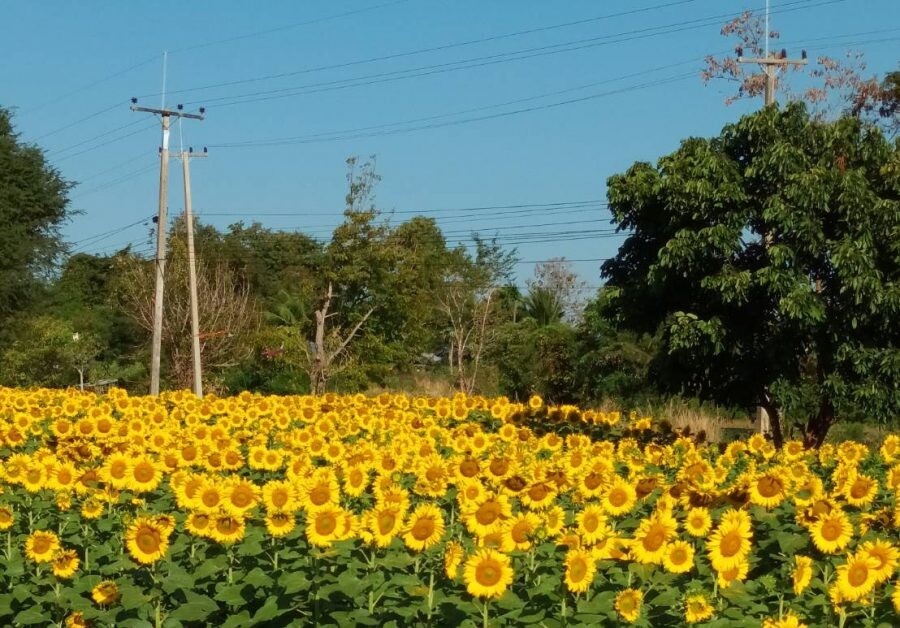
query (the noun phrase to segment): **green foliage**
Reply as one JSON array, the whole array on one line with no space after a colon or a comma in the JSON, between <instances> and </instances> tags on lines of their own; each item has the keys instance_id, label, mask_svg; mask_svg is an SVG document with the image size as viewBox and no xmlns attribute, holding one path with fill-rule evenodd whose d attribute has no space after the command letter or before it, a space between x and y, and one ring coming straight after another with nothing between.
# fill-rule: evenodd
<instances>
[{"instance_id":1,"label":"green foliage","mask_svg":"<svg viewBox=\"0 0 900 628\"><path fill-rule=\"evenodd\" d=\"M838 416L861 411L884 422L900 414L900 328L896 324L900 306L900 148L887 142L878 130L851 117L827 124L812 121L801 104L780 111L773 106L726 127L718 138L686 140L677 151L660 159L657 166L638 162L624 174L609 178L610 207L620 228L631 232L616 257L602 266L611 287L610 315L637 333L661 334L662 349L651 366L664 386L730 404L766 406L772 415L783 409L801 411L807 440L819 443Z\"/></svg>"},{"instance_id":2,"label":"green foliage","mask_svg":"<svg viewBox=\"0 0 900 628\"><path fill-rule=\"evenodd\" d=\"M48 315L42 315L20 321L14 332L15 339L0 355L0 382L6 385L65 387L79 385L79 368L86 375L100 352L100 346L93 336L76 332L69 322Z\"/></svg>"},{"instance_id":3,"label":"green foliage","mask_svg":"<svg viewBox=\"0 0 900 628\"><path fill-rule=\"evenodd\" d=\"M67 193L71 186L46 160L42 150L35 146L22 143L13 128L10 111L0 108L0 226L0 258L3 262L0 266L0 324L4 324L15 312L21 310L38 291L42 280L51 270L63 251L63 244L59 235L59 227L70 215Z\"/></svg>"}]
</instances>

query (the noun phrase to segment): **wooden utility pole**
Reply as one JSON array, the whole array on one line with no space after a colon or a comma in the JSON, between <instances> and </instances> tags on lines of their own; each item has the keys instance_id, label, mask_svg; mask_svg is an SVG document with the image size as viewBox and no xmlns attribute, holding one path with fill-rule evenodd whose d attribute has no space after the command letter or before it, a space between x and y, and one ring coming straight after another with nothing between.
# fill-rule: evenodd
<instances>
[{"instance_id":1,"label":"wooden utility pole","mask_svg":"<svg viewBox=\"0 0 900 628\"><path fill-rule=\"evenodd\" d=\"M777 84L776 80L777 72L789 66L801 66L807 64L807 55L805 50L802 51L801 59L788 59L786 50L782 49L779 55L768 55L762 58L744 58L742 48L737 48L738 63L752 63L760 65L766 76L766 81L764 93L764 102L765 106L773 105L776 101Z\"/></svg>"},{"instance_id":2,"label":"wooden utility pole","mask_svg":"<svg viewBox=\"0 0 900 628\"><path fill-rule=\"evenodd\" d=\"M150 108L137 106L137 99L132 97L132 111L148 113L160 116L162 131L162 145L159 151L160 161L159 203L157 219L157 242L155 262L156 276L151 354L151 373L150 394L158 396L160 387L160 369L165 265L166 243L165 233L166 229L168 172L170 123L171 117L204 120L205 108L200 108L200 114L183 112L183 105L178 105L177 110Z\"/></svg>"},{"instance_id":3,"label":"wooden utility pole","mask_svg":"<svg viewBox=\"0 0 900 628\"><path fill-rule=\"evenodd\" d=\"M187 233L187 247L192 341L193 375L193 389L196 396L202 398L202 373L197 286L195 249L194 244L194 223L192 213L191 189L189 164L191 157L206 157L208 153L205 147L202 153L194 154L192 147L187 151L182 151L181 155L183 174L185 204L184 209L184 216Z\"/></svg>"}]
</instances>

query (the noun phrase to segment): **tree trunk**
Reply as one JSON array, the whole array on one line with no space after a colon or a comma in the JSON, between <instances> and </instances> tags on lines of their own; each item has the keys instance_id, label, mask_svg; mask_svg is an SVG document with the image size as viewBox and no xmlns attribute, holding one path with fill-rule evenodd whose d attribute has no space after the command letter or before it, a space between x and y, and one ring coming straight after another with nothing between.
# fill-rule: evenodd
<instances>
[{"instance_id":1,"label":"tree trunk","mask_svg":"<svg viewBox=\"0 0 900 628\"><path fill-rule=\"evenodd\" d=\"M781 417L779 409L774 403L768 402L762 405L762 406L768 415L769 419L773 442L776 448L780 449L783 445L784 439L781 422Z\"/></svg>"},{"instance_id":2,"label":"tree trunk","mask_svg":"<svg viewBox=\"0 0 900 628\"><path fill-rule=\"evenodd\" d=\"M835 411L831 399L823 396L818 413L807 421L804 439L805 446L818 448L823 444L830 428L835 422Z\"/></svg>"}]
</instances>

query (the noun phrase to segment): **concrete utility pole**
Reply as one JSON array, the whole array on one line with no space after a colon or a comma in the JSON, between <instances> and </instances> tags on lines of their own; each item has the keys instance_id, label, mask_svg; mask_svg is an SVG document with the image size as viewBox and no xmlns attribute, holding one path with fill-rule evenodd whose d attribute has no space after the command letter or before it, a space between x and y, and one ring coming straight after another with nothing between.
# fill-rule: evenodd
<instances>
[{"instance_id":1,"label":"concrete utility pole","mask_svg":"<svg viewBox=\"0 0 900 628\"><path fill-rule=\"evenodd\" d=\"M205 157L209 154L206 148L200 153L195 153L191 147L188 151L182 151L181 155L183 174L185 203L184 212L187 234L187 247L192 337L193 376L193 387L195 395L202 398L202 370L201 359L196 265L194 242L194 226L192 212L189 162L192 157Z\"/></svg>"},{"instance_id":2,"label":"concrete utility pole","mask_svg":"<svg viewBox=\"0 0 900 628\"><path fill-rule=\"evenodd\" d=\"M205 109L201 107L198 114L183 112L183 106L179 104L176 110L150 108L137 106L137 99L132 97L132 111L148 113L160 116L162 131L162 145L160 149L160 168L159 201L157 221L157 243L155 263L156 269L156 276L151 355L151 375L150 394L158 396L160 385L160 369L164 284L164 277L166 246L166 226L167 198L170 121L171 117L204 120Z\"/></svg>"},{"instance_id":3,"label":"concrete utility pole","mask_svg":"<svg viewBox=\"0 0 900 628\"><path fill-rule=\"evenodd\" d=\"M801 59L788 59L786 50L782 49L779 55L768 55L763 58L743 58L743 48L737 48L738 63L751 63L760 65L766 75L766 81L764 93L764 104L767 106L774 104L777 86L776 79L777 72L789 66L801 66L807 64L807 54L805 50L802 51Z\"/></svg>"}]
</instances>

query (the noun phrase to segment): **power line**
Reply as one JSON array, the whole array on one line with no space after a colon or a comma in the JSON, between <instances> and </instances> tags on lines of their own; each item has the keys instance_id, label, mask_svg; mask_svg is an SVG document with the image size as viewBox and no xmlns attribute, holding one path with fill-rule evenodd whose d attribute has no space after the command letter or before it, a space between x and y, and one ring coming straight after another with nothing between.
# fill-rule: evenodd
<instances>
[{"instance_id":1,"label":"power line","mask_svg":"<svg viewBox=\"0 0 900 628\"><path fill-rule=\"evenodd\" d=\"M58 158L54 158L54 161L59 162L84 154L135 135L153 127L155 125L151 124L149 125L145 125L132 132L114 137L110 139L77 152L71 153Z\"/></svg>"},{"instance_id":2,"label":"power line","mask_svg":"<svg viewBox=\"0 0 900 628\"><path fill-rule=\"evenodd\" d=\"M61 153L64 153L70 150L117 132L134 126L144 121L142 120L135 120L131 122L101 133L71 145L61 148L51 150L47 153L49 157L54 157Z\"/></svg>"},{"instance_id":3,"label":"power line","mask_svg":"<svg viewBox=\"0 0 900 628\"><path fill-rule=\"evenodd\" d=\"M311 25L368 12L407 2L410 0L393 0L393 1L336 14L296 23L226 38L184 47L169 51L170 53L179 53L241 40L297 28L302 26Z\"/></svg>"},{"instance_id":4,"label":"power line","mask_svg":"<svg viewBox=\"0 0 900 628\"><path fill-rule=\"evenodd\" d=\"M498 210L542 209L582 207L594 205L608 206L607 202L602 199L588 199L584 200L544 203L529 203L483 206L461 207L428 208L416 210L385 210L380 213L384 215L418 215L431 213L452 212L474 212ZM227 212L204 212L203 216L242 216L246 215L261 216L324 216L331 217L335 215L335 211L310 210L298 209L289 211L273 212L261 212L250 210Z\"/></svg>"},{"instance_id":5,"label":"power line","mask_svg":"<svg viewBox=\"0 0 900 628\"><path fill-rule=\"evenodd\" d=\"M155 170L157 166L154 164L129 173L111 181L78 193L73 199L77 198L79 199L99 191L105 190L135 178L145 173Z\"/></svg>"},{"instance_id":6,"label":"power line","mask_svg":"<svg viewBox=\"0 0 900 628\"><path fill-rule=\"evenodd\" d=\"M89 246L92 246L99 242L119 234L141 224L146 224L153 216L146 216L136 221L115 229L114 229L70 243L77 246L69 252L72 253L78 252Z\"/></svg>"},{"instance_id":7,"label":"power line","mask_svg":"<svg viewBox=\"0 0 900 628\"><path fill-rule=\"evenodd\" d=\"M733 14L727 13L657 26L638 29L542 46L442 63L385 72L347 79L334 80L289 87L204 99L205 103L219 103L219 107L263 101L306 94L394 81L453 71L463 70L561 53L582 50L599 46L626 42L716 25ZM782 13L842 2L848 0L825 0L811 5L812 0L795 0L782 5ZM193 104L200 101L189 101L184 104Z\"/></svg>"},{"instance_id":8,"label":"power line","mask_svg":"<svg viewBox=\"0 0 900 628\"><path fill-rule=\"evenodd\" d=\"M434 52L521 36L584 24L691 3L697 0L678 0L673 2L669 2L646 7L551 25L495 35L485 37L385 55L326 65L286 72L276 73L176 90L169 93L184 93L276 79L323 71L350 67ZM159 93L141 95L141 97L150 97L159 95Z\"/></svg>"},{"instance_id":9,"label":"power line","mask_svg":"<svg viewBox=\"0 0 900 628\"><path fill-rule=\"evenodd\" d=\"M300 144L328 142L391 135L464 124L500 118L569 105L628 92L667 84L695 77L696 72L690 72L662 79L566 100L504 112L438 123L415 126L401 129L378 131L366 133L339 135L333 137L302 139L247 141L234 143L214 144L209 145L221 148L236 148Z\"/></svg>"}]
</instances>

